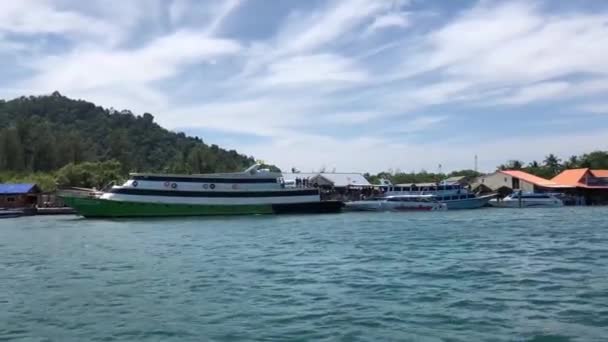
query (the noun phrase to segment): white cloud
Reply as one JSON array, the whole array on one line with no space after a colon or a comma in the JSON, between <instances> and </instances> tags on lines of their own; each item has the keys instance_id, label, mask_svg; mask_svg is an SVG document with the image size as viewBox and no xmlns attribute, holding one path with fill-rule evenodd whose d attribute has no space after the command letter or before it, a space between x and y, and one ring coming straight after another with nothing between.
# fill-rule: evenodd
<instances>
[{"instance_id":1,"label":"white cloud","mask_svg":"<svg viewBox=\"0 0 608 342\"><path fill-rule=\"evenodd\" d=\"M285 49L292 52L307 51L311 51L342 37L366 20L383 11L392 6L390 1L346 0L333 3L329 8L325 8L320 11L316 12L304 19L294 22L290 19L290 24L283 30L281 39L286 42Z\"/></svg>"},{"instance_id":2,"label":"white cloud","mask_svg":"<svg viewBox=\"0 0 608 342\"><path fill-rule=\"evenodd\" d=\"M432 35L429 42L432 46L428 67L444 67L447 73L456 77L464 77L495 81L515 81L534 82L576 73L594 73L605 74L608 70L608 60L602 57L608 53L608 26L604 24L608 19L607 15L542 15L535 6L521 2L511 2L496 6L483 3Z\"/></svg>"},{"instance_id":3,"label":"white cloud","mask_svg":"<svg viewBox=\"0 0 608 342\"><path fill-rule=\"evenodd\" d=\"M3 2L0 12L0 31L30 35L43 33L56 34L60 34L77 37L85 36L91 36L105 40L109 39L114 40L119 39L120 33L119 29L111 25L107 22L77 12L65 10L60 10L53 6L52 1L42 0L24 0L20 1L9 1Z\"/></svg>"},{"instance_id":4,"label":"white cloud","mask_svg":"<svg viewBox=\"0 0 608 342\"><path fill-rule=\"evenodd\" d=\"M520 88L512 95L498 100L499 103L510 104L524 104L536 101L550 99L560 96L568 92L571 86L569 82L543 82L540 83Z\"/></svg>"},{"instance_id":5,"label":"white cloud","mask_svg":"<svg viewBox=\"0 0 608 342\"><path fill-rule=\"evenodd\" d=\"M371 33L375 31L383 29L392 27L405 28L411 25L408 13L401 12L399 13L391 13L383 15L376 17L372 23L368 28L368 32Z\"/></svg>"},{"instance_id":6,"label":"white cloud","mask_svg":"<svg viewBox=\"0 0 608 342\"><path fill-rule=\"evenodd\" d=\"M215 12L215 14L209 25L207 26L206 31L207 35L212 35L216 33L216 32L220 27L224 20L236 9L242 4L244 0L223 0L218 8Z\"/></svg>"},{"instance_id":7,"label":"white cloud","mask_svg":"<svg viewBox=\"0 0 608 342\"><path fill-rule=\"evenodd\" d=\"M301 55L282 59L272 63L268 67L269 71L268 75L263 77L260 81L261 85L272 86L280 86L287 85L306 86L315 83L335 82L340 83L356 83L365 81L368 77L367 73L355 64L352 60L338 55L328 54L318 54L316 55Z\"/></svg>"},{"instance_id":8,"label":"white cloud","mask_svg":"<svg viewBox=\"0 0 608 342\"><path fill-rule=\"evenodd\" d=\"M325 115L320 119L315 121L316 124L320 123L323 124L360 124L367 123L373 120L381 118L384 114L374 111L350 111L348 112L335 112L329 113Z\"/></svg>"},{"instance_id":9,"label":"white cloud","mask_svg":"<svg viewBox=\"0 0 608 342\"><path fill-rule=\"evenodd\" d=\"M145 82L163 79L176 74L182 66L192 63L206 61L219 56L233 54L239 51L240 45L230 40L208 38L195 32L187 31L181 31L157 39L142 48L133 50L117 50L111 51L89 48L82 50L76 50L67 55L52 56L35 63L32 67L39 69L41 74L28 82L36 89L44 88L65 89L91 88L126 82Z\"/></svg>"}]
</instances>

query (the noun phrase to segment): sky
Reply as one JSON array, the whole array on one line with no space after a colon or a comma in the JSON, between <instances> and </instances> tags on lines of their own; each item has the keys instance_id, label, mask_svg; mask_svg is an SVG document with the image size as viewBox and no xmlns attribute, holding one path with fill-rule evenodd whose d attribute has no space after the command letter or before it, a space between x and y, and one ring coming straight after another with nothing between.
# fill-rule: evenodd
<instances>
[{"instance_id":1,"label":"sky","mask_svg":"<svg viewBox=\"0 0 608 342\"><path fill-rule=\"evenodd\" d=\"M129 0L21 0L0 3L0 98L9 99L24 95L43 95L57 91L68 97L87 100L109 108L128 109L137 114L152 113L160 125L244 153L286 169L356 172L403 171L472 169L477 154L479 171L489 171L510 159L542 161L550 152L562 157L608 148L608 1L532 0L525 1L455 0L309 0Z\"/></svg>"}]
</instances>

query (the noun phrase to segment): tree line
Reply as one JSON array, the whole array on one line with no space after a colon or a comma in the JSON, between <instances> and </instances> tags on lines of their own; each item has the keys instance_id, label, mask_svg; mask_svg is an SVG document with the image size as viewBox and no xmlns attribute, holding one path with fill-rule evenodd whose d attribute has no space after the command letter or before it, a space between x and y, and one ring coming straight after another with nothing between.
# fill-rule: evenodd
<instances>
[{"instance_id":1,"label":"tree line","mask_svg":"<svg viewBox=\"0 0 608 342\"><path fill-rule=\"evenodd\" d=\"M608 169L608 151L596 151L579 155L574 155L564 160L561 159L554 154L549 154L541 161L533 161L528 163L518 160L510 160L503 164L497 166L497 170L520 170L546 179L550 179L567 169L583 168L600 169ZM378 184L382 178L388 180L395 184L402 184L438 182L447 178L455 176L464 176L470 178L478 177L482 174L473 170L460 170L447 173L434 173L423 170L419 172L404 172L390 170L373 175L368 173L364 174L370 183Z\"/></svg>"},{"instance_id":2,"label":"tree line","mask_svg":"<svg viewBox=\"0 0 608 342\"><path fill-rule=\"evenodd\" d=\"M498 166L497 170L521 170L546 179L550 179L567 169L585 168L596 169L608 169L608 151L595 151L579 155L573 155L566 159L562 160L554 154L547 155L544 160L540 162L535 160L528 163L518 160L510 160L506 163Z\"/></svg>"}]
</instances>

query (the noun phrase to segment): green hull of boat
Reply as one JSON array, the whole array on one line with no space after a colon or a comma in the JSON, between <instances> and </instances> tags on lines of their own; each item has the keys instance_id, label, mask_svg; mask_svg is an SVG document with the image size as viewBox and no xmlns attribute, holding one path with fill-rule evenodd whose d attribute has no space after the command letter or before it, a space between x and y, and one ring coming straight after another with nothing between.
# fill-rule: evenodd
<instances>
[{"instance_id":1,"label":"green hull of boat","mask_svg":"<svg viewBox=\"0 0 608 342\"><path fill-rule=\"evenodd\" d=\"M63 196L66 205L75 209L78 214L89 218L118 217L166 217L189 216L226 215L278 214L307 214L338 213L342 210L343 202L337 201L331 201L296 203L272 204L246 205L209 205L152 203L109 200L94 198Z\"/></svg>"},{"instance_id":2,"label":"green hull of boat","mask_svg":"<svg viewBox=\"0 0 608 342\"><path fill-rule=\"evenodd\" d=\"M65 204L75 209L77 213L85 217L161 217L184 216L228 215L269 214L273 213L272 205L201 205L179 204L170 204L135 202L128 202L116 201L92 198L70 197L64 197Z\"/></svg>"}]
</instances>

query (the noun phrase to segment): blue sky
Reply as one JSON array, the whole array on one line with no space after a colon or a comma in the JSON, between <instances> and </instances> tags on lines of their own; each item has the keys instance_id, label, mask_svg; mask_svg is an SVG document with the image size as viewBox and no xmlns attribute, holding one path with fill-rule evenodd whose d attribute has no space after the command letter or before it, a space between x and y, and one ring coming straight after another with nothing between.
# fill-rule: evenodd
<instances>
[{"instance_id":1,"label":"blue sky","mask_svg":"<svg viewBox=\"0 0 608 342\"><path fill-rule=\"evenodd\" d=\"M340 1L194 0L143 0L121 1L27 0L2 3L0 16L0 97L7 99L23 95L51 93L54 89L69 97L85 99L104 106L154 114L159 124L276 164L285 169L296 167L306 172L323 167L340 171L425 170L472 168L477 153L481 170L490 170L509 159L541 160L550 152L564 157L608 146L608 1L500 1L344 0Z\"/></svg>"}]
</instances>

